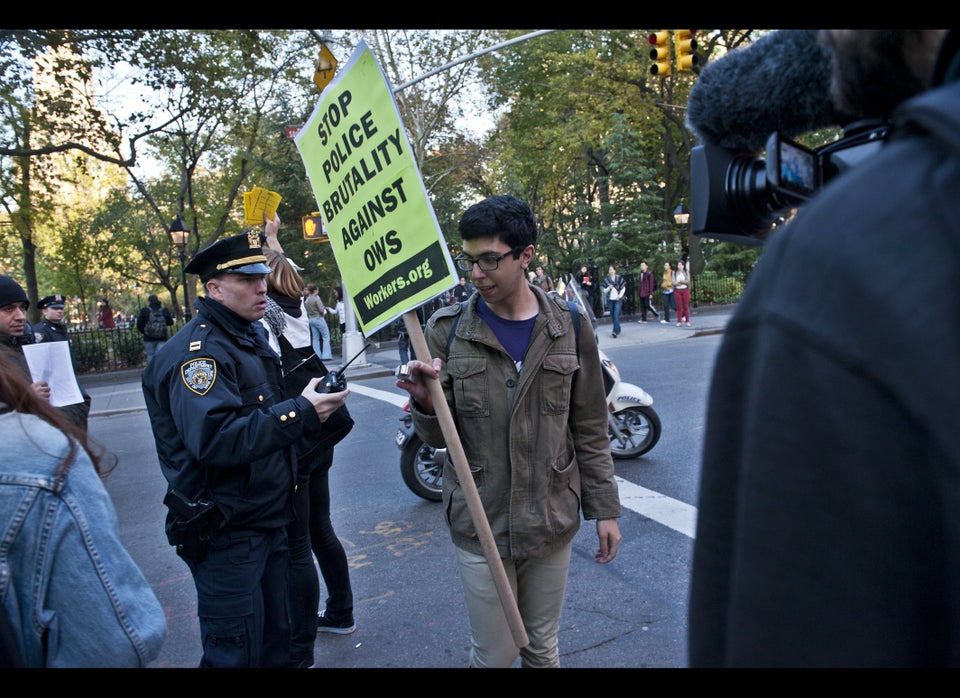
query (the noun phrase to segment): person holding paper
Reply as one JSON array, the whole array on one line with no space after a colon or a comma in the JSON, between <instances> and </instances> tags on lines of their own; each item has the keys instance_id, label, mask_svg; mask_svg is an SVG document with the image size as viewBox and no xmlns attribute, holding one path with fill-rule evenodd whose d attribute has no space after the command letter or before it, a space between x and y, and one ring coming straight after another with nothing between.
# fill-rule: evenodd
<instances>
[{"instance_id":1,"label":"person holding paper","mask_svg":"<svg viewBox=\"0 0 960 698\"><path fill-rule=\"evenodd\" d=\"M31 383L32 388L38 397L49 403L51 399L51 382L45 379L35 380L24 352L24 346L36 344L34 333L28 330L26 315L30 303L22 286L9 276L0 276L0 344L9 347L12 351L12 360ZM88 406L76 385L76 379L72 376L73 386L78 392L80 398L75 405L65 405L57 407L75 424L82 430L86 431ZM61 362L54 367L59 371L63 371Z\"/></svg>"},{"instance_id":2,"label":"person holding paper","mask_svg":"<svg viewBox=\"0 0 960 698\"><path fill-rule=\"evenodd\" d=\"M50 393L49 384L45 381L33 381L21 347L34 341L33 335L27 332L26 314L29 307L29 300L22 286L9 276L0 276L0 343L14 350L15 354L14 361L25 377L31 379L31 386L35 393L45 401L49 401Z\"/></svg>"},{"instance_id":3,"label":"person holding paper","mask_svg":"<svg viewBox=\"0 0 960 698\"><path fill-rule=\"evenodd\" d=\"M43 319L33 327L35 341L39 343L44 342L66 342L69 349L71 361L75 376L77 372L78 366L69 333L63 322L66 298L60 294L52 294L41 299L38 303L38 307L43 315ZM70 415L72 420L86 432L91 401L91 396L78 384L83 401L62 407Z\"/></svg>"},{"instance_id":4,"label":"person holding paper","mask_svg":"<svg viewBox=\"0 0 960 698\"><path fill-rule=\"evenodd\" d=\"M427 383L438 379L480 494L485 514L530 643L517 647L455 466L448 458L443 474L444 510L457 556L471 627L470 667L510 668L519 656L522 667L557 667L559 623L574 537L580 527L580 515L596 522L598 547L593 552L597 563L609 563L616 557L621 538L617 521L621 508L607 431L606 405L598 346L592 331L578 332L567 301L529 282L526 273L536 254L537 224L530 206L508 195L490 197L468 208L459 223L463 252L454 260L460 270L470 273L477 290L465 304L447 305L430 316L424 334L433 361L411 360L407 375L395 384L411 394L410 408L417 434L431 447L446 448L447 442ZM588 329L589 321L581 312L577 319Z\"/></svg>"}]
</instances>

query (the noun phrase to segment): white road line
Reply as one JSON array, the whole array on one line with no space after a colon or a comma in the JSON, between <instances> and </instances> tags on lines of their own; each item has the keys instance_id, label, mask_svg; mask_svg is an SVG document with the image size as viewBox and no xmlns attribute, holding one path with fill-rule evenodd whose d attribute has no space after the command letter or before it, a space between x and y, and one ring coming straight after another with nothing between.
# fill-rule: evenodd
<instances>
[{"instance_id":1,"label":"white road line","mask_svg":"<svg viewBox=\"0 0 960 698\"><path fill-rule=\"evenodd\" d=\"M686 535L691 538L695 537L697 511L695 507L632 483L617 476L620 495L621 505L670 528Z\"/></svg>"},{"instance_id":2,"label":"white road line","mask_svg":"<svg viewBox=\"0 0 960 698\"><path fill-rule=\"evenodd\" d=\"M695 507L617 477L622 506L683 534L691 538L695 537L697 511ZM356 382L349 383L350 391L389 403L401 408L408 398L407 393L395 393L367 387Z\"/></svg>"},{"instance_id":3,"label":"white road line","mask_svg":"<svg viewBox=\"0 0 960 698\"><path fill-rule=\"evenodd\" d=\"M367 387L356 382L349 382L349 390L372 398L381 400L392 404L401 409L403 405L409 398L409 394L405 393L395 393Z\"/></svg>"}]
</instances>

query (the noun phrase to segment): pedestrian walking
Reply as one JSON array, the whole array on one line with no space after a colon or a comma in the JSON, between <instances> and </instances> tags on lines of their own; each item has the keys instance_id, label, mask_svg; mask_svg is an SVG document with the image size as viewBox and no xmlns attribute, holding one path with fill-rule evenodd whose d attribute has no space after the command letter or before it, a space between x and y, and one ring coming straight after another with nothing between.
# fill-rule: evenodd
<instances>
[{"instance_id":1,"label":"pedestrian walking","mask_svg":"<svg viewBox=\"0 0 960 698\"><path fill-rule=\"evenodd\" d=\"M607 296L608 304L612 322L612 337L617 338L621 332L620 315L624 296L626 292L626 283L624 278L618 274L615 266L610 265L608 269L608 275L604 279L602 283L602 292Z\"/></svg>"},{"instance_id":2,"label":"pedestrian walking","mask_svg":"<svg viewBox=\"0 0 960 698\"><path fill-rule=\"evenodd\" d=\"M673 279L673 271L669 262L665 262L662 276L661 285L663 300L662 306L664 317L659 320L663 324L668 324L670 321L670 311L671 305L676 312L676 306L674 298Z\"/></svg>"},{"instance_id":3,"label":"pedestrian walking","mask_svg":"<svg viewBox=\"0 0 960 698\"><path fill-rule=\"evenodd\" d=\"M168 339L168 327L172 326L174 322L172 314L160 301L156 294L149 294L147 306L142 309L137 317L136 326L142 335L146 361L147 366L159 349Z\"/></svg>"},{"instance_id":4,"label":"pedestrian walking","mask_svg":"<svg viewBox=\"0 0 960 698\"><path fill-rule=\"evenodd\" d=\"M326 318L328 312L326 307L319 296L319 290L317 286L309 283L306 287L305 307L311 332L311 342L315 353L324 361L333 360L329 328Z\"/></svg>"},{"instance_id":5,"label":"pedestrian walking","mask_svg":"<svg viewBox=\"0 0 960 698\"><path fill-rule=\"evenodd\" d=\"M651 311L655 317L659 317L659 314L651 303L651 298L654 292L656 284L653 273L649 269L647 262L641 262L639 280L639 296L640 302L641 318L638 322L643 323L647 322L647 310Z\"/></svg>"},{"instance_id":6,"label":"pedestrian walking","mask_svg":"<svg viewBox=\"0 0 960 698\"><path fill-rule=\"evenodd\" d=\"M685 322L687 327L691 327L690 316L690 284L692 283L690 275L686 268L683 260L678 260L676 272L673 275L673 283L674 295L677 307L677 326L679 327Z\"/></svg>"}]
</instances>

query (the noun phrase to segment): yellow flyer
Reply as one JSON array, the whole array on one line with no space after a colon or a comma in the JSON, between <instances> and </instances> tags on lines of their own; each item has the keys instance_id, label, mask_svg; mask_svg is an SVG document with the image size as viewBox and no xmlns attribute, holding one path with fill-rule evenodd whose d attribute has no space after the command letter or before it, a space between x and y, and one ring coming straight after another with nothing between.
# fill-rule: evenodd
<instances>
[{"instance_id":1,"label":"yellow flyer","mask_svg":"<svg viewBox=\"0 0 960 698\"><path fill-rule=\"evenodd\" d=\"M343 69L323 91L317 106L294 140L304 163L343 280L354 305L361 331L367 336L457 283L457 274L407 139L393 93L379 64L365 42L360 43Z\"/></svg>"},{"instance_id":2,"label":"yellow flyer","mask_svg":"<svg viewBox=\"0 0 960 698\"><path fill-rule=\"evenodd\" d=\"M256 187L243 194L245 217L245 223L249 225L264 225L264 213L270 220L275 215L282 198L277 192L273 192L260 187Z\"/></svg>"}]
</instances>

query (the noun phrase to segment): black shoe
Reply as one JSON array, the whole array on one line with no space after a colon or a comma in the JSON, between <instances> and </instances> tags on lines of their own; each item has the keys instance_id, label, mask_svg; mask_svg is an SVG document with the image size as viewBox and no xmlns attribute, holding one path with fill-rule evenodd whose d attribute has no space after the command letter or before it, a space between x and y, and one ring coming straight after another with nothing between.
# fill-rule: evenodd
<instances>
[{"instance_id":1,"label":"black shoe","mask_svg":"<svg viewBox=\"0 0 960 698\"><path fill-rule=\"evenodd\" d=\"M614 332L612 332L611 335L613 338L617 338L618 337L618 333Z\"/></svg>"},{"instance_id":2,"label":"black shoe","mask_svg":"<svg viewBox=\"0 0 960 698\"><path fill-rule=\"evenodd\" d=\"M318 632L326 632L338 634L352 634L356 629L356 625L351 615L340 621L332 619L326 615L325 609L318 614Z\"/></svg>"}]
</instances>

